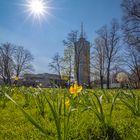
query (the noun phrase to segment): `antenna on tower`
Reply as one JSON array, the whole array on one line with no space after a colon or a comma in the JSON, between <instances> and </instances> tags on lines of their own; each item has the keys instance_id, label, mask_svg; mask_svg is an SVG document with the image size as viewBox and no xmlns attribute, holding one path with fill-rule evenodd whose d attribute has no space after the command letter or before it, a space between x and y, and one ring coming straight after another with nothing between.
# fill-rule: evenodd
<instances>
[{"instance_id":1,"label":"antenna on tower","mask_svg":"<svg viewBox=\"0 0 140 140\"><path fill-rule=\"evenodd\" d=\"M84 36L83 26L83 22L81 22L81 38L85 37Z\"/></svg>"}]
</instances>

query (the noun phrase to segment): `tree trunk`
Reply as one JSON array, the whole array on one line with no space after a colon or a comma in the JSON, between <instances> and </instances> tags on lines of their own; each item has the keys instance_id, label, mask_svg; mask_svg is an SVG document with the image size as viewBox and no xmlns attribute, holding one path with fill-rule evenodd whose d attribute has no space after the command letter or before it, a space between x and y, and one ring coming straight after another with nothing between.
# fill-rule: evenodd
<instances>
[{"instance_id":1,"label":"tree trunk","mask_svg":"<svg viewBox=\"0 0 140 140\"><path fill-rule=\"evenodd\" d=\"M107 72L107 89L111 88L110 87L110 62L108 63Z\"/></svg>"},{"instance_id":2,"label":"tree trunk","mask_svg":"<svg viewBox=\"0 0 140 140\"><path fill-rule=\"evenodd\" d=\"M78 67L76 72L77 80L76 78L77 81L78 86L79 84L79 69Z\"/></svg>"},{"instance_id":3,"label":"tree trunk","mask_svg":"<svg viewBox=\"0 0 140 140\"><path fill-rule=\"evenodd\" d=\"M103 88L103 76L101 74L100 79L101 84L100 82L101 86L100 84L102 90Z\"/></svg>"}]
</instances>

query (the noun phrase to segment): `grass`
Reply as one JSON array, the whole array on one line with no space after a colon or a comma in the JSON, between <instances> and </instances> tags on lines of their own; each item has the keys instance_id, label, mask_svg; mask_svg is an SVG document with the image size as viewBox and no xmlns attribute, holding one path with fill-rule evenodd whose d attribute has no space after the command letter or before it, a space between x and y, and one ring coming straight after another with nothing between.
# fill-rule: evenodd
<instances>
[{"instance_id":1,"label":"grass","mask_svg":"<svg viewBox=\"0 0 140 140\"><path fill-rule=\"evenodd\" d=\"M0 140L65 140L72 140L70 139L79 140L136 140L140 139L140 105L139 101L140 97L140 91L136 90L123 90L119 89L105 90L83 90L78 96L74 97L70 94L68 89L42 89L38 88L14 87L10 88L6 87L0 87L0 127ZM70 106L66 108L65 103L68 100L70 100Z\"/></svg>"}]
</instances>

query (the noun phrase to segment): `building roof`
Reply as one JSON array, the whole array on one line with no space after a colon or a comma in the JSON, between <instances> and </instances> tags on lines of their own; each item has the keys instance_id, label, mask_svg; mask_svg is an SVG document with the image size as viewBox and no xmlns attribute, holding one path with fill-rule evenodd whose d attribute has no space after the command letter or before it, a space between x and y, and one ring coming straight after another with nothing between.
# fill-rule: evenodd
<instances>
[{"instance_id":1,"label":"building roof","mask_svg":"<svg viewBox=\"0 0 140 140\"><path fill-rule=\"evenodd\" d=\"M60 79L59 75L55 74L43 73L41 74L24 74L24 78L38 78L45 79L43 78L54 79Z\"/></svg>"}]
</instances>

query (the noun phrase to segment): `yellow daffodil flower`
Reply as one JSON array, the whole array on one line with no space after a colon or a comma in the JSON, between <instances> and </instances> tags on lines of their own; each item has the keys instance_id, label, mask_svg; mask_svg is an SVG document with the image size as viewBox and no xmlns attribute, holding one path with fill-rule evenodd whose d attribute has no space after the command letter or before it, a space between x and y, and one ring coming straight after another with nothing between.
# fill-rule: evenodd
<instances>
[{"instance_id":1,"label":"yellow daffodil flower","mask_svg":"<svg viewBox=\"0 0 140 140\"><path fill-rule=\"evenodd\" d=\"M14 79L16 80L14 81L18 81L19 79L19 77L17 75Z\"/></svg>"},{"instance_id":2,"label":"yellow daffodil flower","mask_svg":"<svg viewBox=\"0 0 140 140\"><path fill-rule=\"evenodd\" d=\"M70 106L70 100L67 100L65 103L66 108L68 109Z\"/></svg>"},{"instance_id":3,"label":"yellow daffodil flower","mask_svg":"<svg viewBox=\"0 0 140 140\"><path fill-rule=\"evenodd\" d=\"M77 82L76 84L75 82L74 86L71 86L70 89L69 89L71 94L74 94L75 97L80 93L83 88L81 87L83 86L78 86Z\"/></svg>"}]
</instances>

